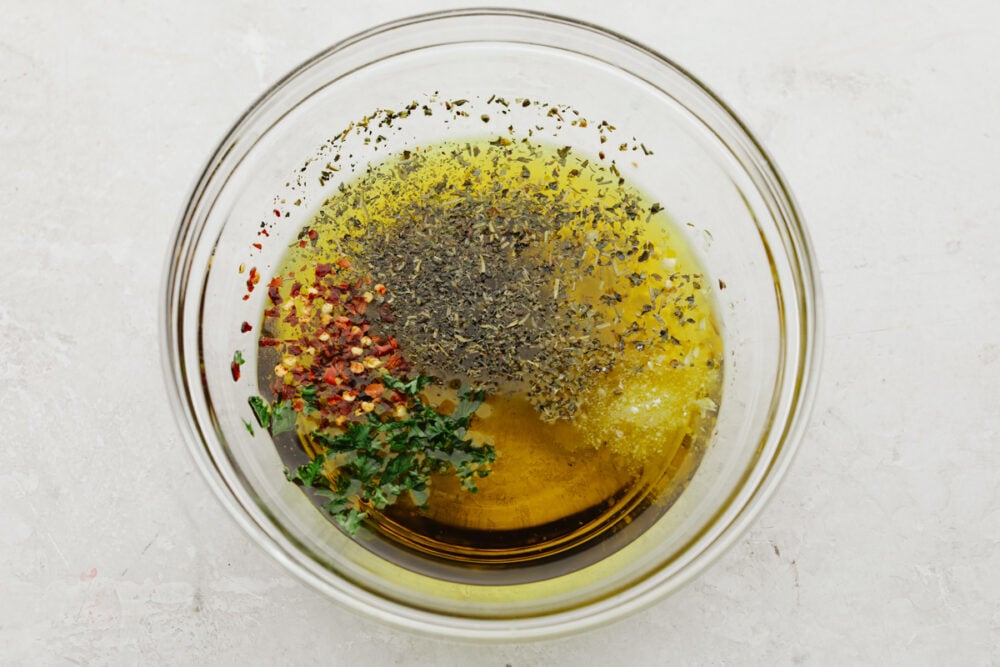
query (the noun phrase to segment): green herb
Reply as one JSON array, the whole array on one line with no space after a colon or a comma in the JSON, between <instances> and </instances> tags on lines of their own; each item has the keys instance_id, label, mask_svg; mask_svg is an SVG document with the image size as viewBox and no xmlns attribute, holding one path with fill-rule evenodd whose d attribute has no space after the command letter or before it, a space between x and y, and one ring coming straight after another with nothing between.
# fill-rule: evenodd
<instances>
[{"instance_id":1,"label":"green herb","mask_svg":"<svg viewBox=\"0 0 1000 667\"><path fill-rule=\"evenodd\" d=\"M471 420L485 398L485 392L464 387L458 393L459 403L451 414L440 414L417 395L432 379L418 375L407 382L384 374L384 386L409 396L411 400L406 417L385 421L370 413L366 422L352 424L345 432L333 435L318 430L311 434L313 441L325 448L325 452L287 475L290 481L314 489L317 495L327 500L324 506L349 535L354 535L367 515L367 508L383 510L394 503L405 492L417 506L425 509L429 494L429 480L432 475L458 475L463 488L472 493L477 492L476 479L487 476L495 459L495 449L490 445L478 445L466 436Z\"/></svg>"},{"instance_id":2,"label":"green herb","mask_svg":"<svg viewBox=\"0 0 1000 667\"><path fill-rule=\"evenodd\" d=\"M237 350L234 354L234 358L233 360L235 364L242 365L246 362L245 361L241 351Z\"/></svg>"},{"instance_id":3,"label":"green herb","mask_svg":"<svg viewBox=\"0 0 1000 667\"><path fill-rule=\"evenodd\" d=\"M252 409L258 423L261 427L266 429L270 426L271 418L271 410L269 405L264 399L259 396L252 396L247 400Z\"/></svg>"},{"instance_id":4,"label":"green herb","mask_svg":"<svg viewBox=\"0 0 1000 667\"><path fill-rule=\"evenodd\" d=\"M242 420L243 424L251 436L255 435L252 424L246 420Z\"/></svg>"},{"instance_id":5,"label":"green herb","mask_svg":"<svg viewBox=\"0 0 1000 667\"><path fill-rule=\"evenodd\" d=\"M265 400L259 396L251 396L248 400L258 423L262 428L269 429L274 436L294 429L297 415L290 401L278 401L273 407Z\"/></svg>"},{"instance_id":6,"label":"green herb","mask_svg":"<svg viewBox=\"0 0 1000 667\"><path fill-rule=\"evenodd\" d=\"M319 408L317 401L317 386L310 384L303 387L300 392L300 395L304 403L303 410L303 414L308 415L316 412Z\"/></svg>"},{"instance_id":7,"label":"green herb","mask_svg":"<svg viewBox=\"0 0 1000 667\"><path fill-rule=\"evenodd\" d=\"M272 409L271 416L271 431L273 435L277 435L281 433L294 430L297 416L290 401L282 401L275 404Z\"/></svg>"}]
</instances>

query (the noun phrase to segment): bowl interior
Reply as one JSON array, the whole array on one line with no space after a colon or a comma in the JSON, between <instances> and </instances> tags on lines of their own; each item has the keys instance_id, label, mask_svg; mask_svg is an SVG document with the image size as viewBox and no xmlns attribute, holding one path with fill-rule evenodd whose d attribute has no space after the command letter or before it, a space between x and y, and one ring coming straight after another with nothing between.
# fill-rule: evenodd
<instances>
[{"instance_id":1,"label":"bowl interior","mask_svg":"<svg viewBox=\"0 0 1000 667\"><path fill-rule=\"evenodd\" d=\"M561 20L518 12L473 12L438 15L390 25L341 44L303 66L254 105L222 144L196 188L183 219L168 278L168 362L185 428L197 459L218 494L259 543L303 577L343 603L392 622L456 636L528 636L585 627L645 604L687 580L734 538L758 508L787 464L809 391L814 343L815 296L805 239L791 201L771 163L731 114L691 77L653 53L602 31ZM378 558L336 529L284 475L280 458L265 432L252 438L245 427L248 395L256 392L255 341L238 330L241 321L258 322L267 290L254 290L245 301L247 270L255 267L266 279L322 201L353 175L352 169L327 170L335 152L360 169L405 149L445 140L533 132L542 140L594 155L603 148L595 128L604 119L615 127L608 152L626 179L661 202L695 250L713 285L726 350L722 399L711 444L690 484L665 514L637 540L604 559L569 575L516 585L472 585L431 578ZM415 113L371 133L357 131L357 123L383 109L402 110L411 102L440 109L442 101L464 99L468 115ZM245 350L244 380L234 384L228 368L235 349ZM549 106L498 105L497 100L529 99ZM643 151L617 151L619 142L642 144ZM260 237L261 224L277 219L265 240Z\"/></svg>"}]
</instances>

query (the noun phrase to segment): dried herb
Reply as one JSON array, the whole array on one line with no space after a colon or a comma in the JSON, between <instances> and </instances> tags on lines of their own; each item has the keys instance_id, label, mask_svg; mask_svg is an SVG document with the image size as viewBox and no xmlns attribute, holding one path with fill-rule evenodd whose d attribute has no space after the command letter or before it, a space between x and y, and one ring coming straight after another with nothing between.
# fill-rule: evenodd
<instances>
[{"instance_id":1,"label":"dried herb","mask_svg":"<svg viewBox=\"0 0 1000 667\"><path fill-rule=\"evenodd\" d=\"M641 227L660 205L644 206L634 194L601 174L617 174L617 166L599 167L572 155L570 146L550 149L501 137L473 144L442 144L438 152L410 152L401 163L386 163L330 200L317 218L319 228L348 220L347 233L331 240L336 251L351 257L357 277L372 276L387 288L372 304L379 316L370 320L372 334L400 341L413 368L451 383L472 380L489 391L525 392L544 420L571 419L580 406L578 398L584 389L613 368L626 346L647 351L666 339L661 321L690 292L672 275L670 287L652 268L667 268L670 262L642 236ZM573 183L583 172L602 189L576 192ZM641 303L625 294L645 293L648 288L651 298Z\"/></svg>"}]
</instances>

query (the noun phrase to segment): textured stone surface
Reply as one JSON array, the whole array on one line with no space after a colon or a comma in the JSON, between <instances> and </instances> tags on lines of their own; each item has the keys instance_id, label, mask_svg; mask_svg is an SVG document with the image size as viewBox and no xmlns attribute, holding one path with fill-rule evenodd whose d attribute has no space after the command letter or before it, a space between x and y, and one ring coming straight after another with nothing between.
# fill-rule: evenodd
<instances>
[{"instance_id":1,"label":"textured stone surface","mask_svg":"<svg viewBox=\"0 0 1000 667\"><path fill-rule=\"evenodd\" d=\"M161 380L157 318L163 260L185 194L211 149L246 105L287 70L333 41L389 18L459 3L386 0L380 3L191 1L171 3L0 2L0 340L0 663L272 663L316 659L335 664L503 665L600 664L987 664L1000 662L1000 495L996 489L1000 462L1000 187L1000 61L996 57L1000 11L994 2L656 2L538 1L537 7L607 25L669 54L719 93L763 140L787 176L810 224L825 287L827 340L824 372L813 422L788 480L756 525L713 568L680 593L624 623L568 640L477 649L405 635L352 617L291 577L244 536L201 481L175 429Z\"/></svg>"}]
</instances>

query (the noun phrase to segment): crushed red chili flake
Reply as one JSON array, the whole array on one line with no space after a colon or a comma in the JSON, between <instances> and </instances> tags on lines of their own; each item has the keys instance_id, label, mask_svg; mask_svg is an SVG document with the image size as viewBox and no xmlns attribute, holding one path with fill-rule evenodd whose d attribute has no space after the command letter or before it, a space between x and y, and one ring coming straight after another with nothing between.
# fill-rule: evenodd
<instances>
[{"instance_id":1,"label":"crushed red chili flake","mask_svg":"<svg viewBox=\"0 0 1000 667\"><path fill-rule=\"evenodd\" d=\"M256 267L252 267L250 270L249 276L246 282L248 292L252 292L260 280L260 275L258 272Z\"/></svg>"},{"instance_id":2,"label":"crushed red chili flake","mask_svg":"<svg viewBox=\"0 0 1000 667\"><path fill-rule=\"evenodd\" d=\"M275 395L291 401L294 409L301 412L306 409L319 420L321 428L343 426L348 422L364 420L368 414L392 413L396 405L405 404L407 396L385 388L382 381L384 373L401 374L410 370L410 366L399 350L397 339L373 333L367 315L369 305L386 293L385 285L373 285L370 278L345 279L352 264L345 257L329 263L317 263L309 270L303 266L301 279L313 274L312 283L296 281L283 290L284 282L280 277L270 281L268 294L275 306L265 312L265 330L273 330L278 319L298 330L287 340L264 337L260 338L260 347L276 347L278 363L274 370L272 389ZM383 314L382 303L378 303L379 314Z\"/></svg>"},{"instance_id":3,"label":"crushed red chili flake","mask_svg":"<svg viewBox=\"0 0 1000 667\"><path fill-rule=\"evenodd\" d=\"M241 374L241 366L245 361L241 351L237 350L234 354L231 364L231 373L234 381L239 381Z\"/></svg>"},{"instance_id":4,"label":"crushed red chili flake","mask_svg":"<svg viewBox=\"0 0 1000 667\"><path fill-rule=\"evenodd\" d=\"M248 324L250 323L246 321L244 321L241 325L240 329L241 333L246 333L252 330L252 325Z\"/></svg>"},{"instance_id":5,"label":"crushed red chili flake","mask_svg":"<svg viewBox=\"0 0 1000 667\"><path fill-rule=\"evenodd\" d=\"M410 367L408 365L399 353L393 353L383 365L388 370L401 369L399 370L404 371Z\"/></svg>"},{"instance_id":6,"label":"crushed red chili flake","mask_svg":"<svg viewBox=\"0 0 1000 667\"><path fill-rule=\"evenodd\" d=\"M262 250L262 244L258 242L256 242L251 244L255 249Z\"/></svg>"},{"instance_id":7,"label":"crushed red chili flake","mask_svg":"<svg viewBox=\"0 0 1000 667\"><path fill-rule=\"evenodd\" d=\"M396 343L395 339L391 339L390 342L380 345L374 345L373 348L376 357L380 357L385 356L391 353L396 347Z\"/></svg>"},{"instance_id":8,"label":"crushed red chili flake","mask_svg":"<svg viewBox=\"0 0 1000 667\"><path fill-rule=\"evenodd\" d=\"M323 381L329 384L339 384L343 373L336 368L337 367L331 366L325 369L323 377Z\"/></svg>"},{"instance_id":9,"label":"crushed red chili flake","mask_svg":"<svg viewBox=\"0 0 1000 667\"><path fill-rule=\"evenodd\" d=\"M277 209L273 209L273 212L276 217L281 217L281 214L279 210Z\"/></svg>"}]
</instances>

